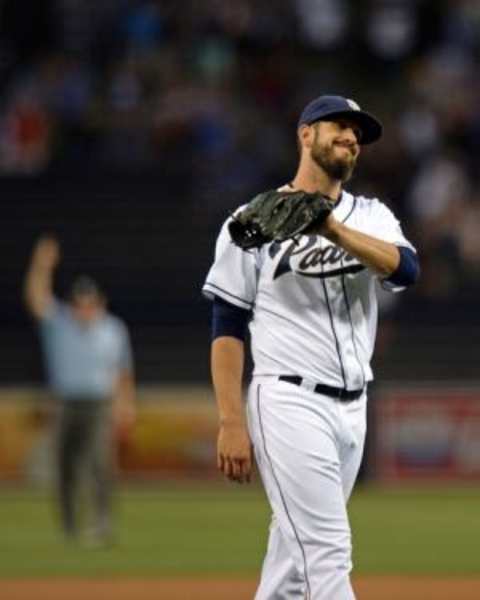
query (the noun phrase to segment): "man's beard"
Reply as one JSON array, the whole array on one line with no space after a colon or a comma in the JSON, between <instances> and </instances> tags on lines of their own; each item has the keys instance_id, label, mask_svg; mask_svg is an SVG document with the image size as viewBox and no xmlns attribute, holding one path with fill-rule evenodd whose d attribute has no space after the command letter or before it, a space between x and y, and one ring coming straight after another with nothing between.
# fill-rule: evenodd
<instances>
[{"instance_id":1,"label":"man's beard","mask_svg":"<svg viewBox=\"0 0 480 600\"><path fill-rule=\"evenodd\" d=\"M319 145L315 139L311 152L311 156L315 163L322 169L323 169L330 178L335 180L345 182L349 180L352 174L356 164L356 157L350 154L350 158L343 158L335 156L333 145L328 147Z\"/></svg>"}]
</instances>

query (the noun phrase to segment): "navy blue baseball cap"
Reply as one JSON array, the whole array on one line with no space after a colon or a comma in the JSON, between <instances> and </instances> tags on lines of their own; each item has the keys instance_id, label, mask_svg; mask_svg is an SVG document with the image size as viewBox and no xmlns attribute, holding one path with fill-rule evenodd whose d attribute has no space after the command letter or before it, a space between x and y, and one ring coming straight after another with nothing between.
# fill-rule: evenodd
<instances>
[{"instance_id":1,"label":"navy blue baseball cap","mask_svg":"<svg viewBox=\"0 0 480 600\"><path fill-rule=\"evenodd\" d=\"M331 95L325 95L317 98L310 102L304 109L299 118L298 126L305 125L310 125L315 122L322 120L333 120L337 118L347 117L358 124L362 132L360 144L365 145L376 141L381 137L383 130L382 123L372 115L362 110L358 104L354 101L341 96Z\"/></svg>"}]
</instances>

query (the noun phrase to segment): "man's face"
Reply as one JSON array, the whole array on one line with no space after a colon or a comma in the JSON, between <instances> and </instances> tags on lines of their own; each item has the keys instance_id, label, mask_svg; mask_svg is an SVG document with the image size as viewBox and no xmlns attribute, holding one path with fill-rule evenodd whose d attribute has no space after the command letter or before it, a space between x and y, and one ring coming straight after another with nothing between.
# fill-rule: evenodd
<instances>
[{"instance_id":1,"label":"man's face","mask_svg":"<svg viewBox=\"0 0 480 600\"><path fill-rule=\"evenodd\" d=\"M102 299L95 294L84 294L73 297L71 304L73 315L81 325L87 326L91 324L99 318L103 312L104 305Z\"/></svg>"},{"instance_id":2,"label":"man's face","mask_svg":"<svg viewBox=\"0 0 480 600\"><path fill-rule=\"evenodd\" d=\"M314 128L314 136L311 148L311 157L314 162L325 171L330 178L344 182L350 179L356 164L357 159L360 152L359 144L361 133L360 128L353 122L344 118L333 121L320 121L313 124L310 127Z\"/></svg>"}]
</instances>

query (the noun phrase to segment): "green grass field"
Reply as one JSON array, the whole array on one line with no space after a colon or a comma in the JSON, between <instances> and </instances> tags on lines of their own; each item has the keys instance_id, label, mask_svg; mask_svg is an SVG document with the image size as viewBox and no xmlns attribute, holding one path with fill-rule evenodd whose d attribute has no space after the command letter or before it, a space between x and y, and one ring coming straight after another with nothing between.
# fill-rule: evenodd
<instances>
[{"instance_id":1,"label":"green grass field","mask_svg":"<svg viewBox=\"0 0 480 600\"><path fill-rule=\"evenodd\" d=\"M109 549L95 549L65 544L59 534L50 500L45 494L0 490L0 577L79 576L119 576L244 575L251 576L258 573L266 541L269 511L262 491L258 487L244 488L227 485L191 485L122 490L119 494L117 511L118 533L117 543ZM355 572L359 574L413 574L480 575L480 563L478 548L480 537L480 489L464 489L380 490L373 488L359 488L349 505L354 537Z\"/></svg>"}]
</instances>

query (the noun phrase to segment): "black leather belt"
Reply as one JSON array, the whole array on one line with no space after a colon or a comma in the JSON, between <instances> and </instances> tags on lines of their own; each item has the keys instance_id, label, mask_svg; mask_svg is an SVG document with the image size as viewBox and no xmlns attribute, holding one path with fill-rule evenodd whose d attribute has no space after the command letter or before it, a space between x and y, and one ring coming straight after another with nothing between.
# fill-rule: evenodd
<instances>
[{"instance_id":1,"label":"black leather belt","mask_svg":"<svg viewBox=\"0 0 480 600\"><path fill-rule=\"evenodd\" d=\"M344 388L338 388L336 387L318 383L312 390L316 393L323 394L336 399L341 402L348 402L356 400L360 398L364 391L364 389L352 390L348 390ZM295 375L283 375L278 378L281 381L287 382L298 386L302 386L303 378Z\"/></svg>"}]
</instances>

